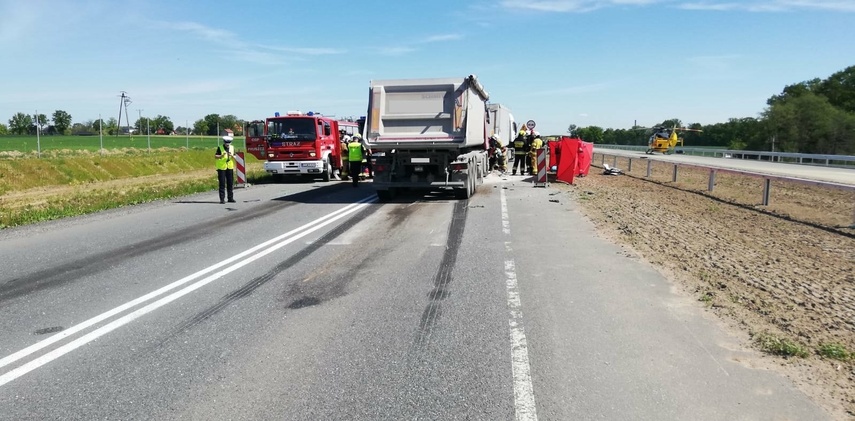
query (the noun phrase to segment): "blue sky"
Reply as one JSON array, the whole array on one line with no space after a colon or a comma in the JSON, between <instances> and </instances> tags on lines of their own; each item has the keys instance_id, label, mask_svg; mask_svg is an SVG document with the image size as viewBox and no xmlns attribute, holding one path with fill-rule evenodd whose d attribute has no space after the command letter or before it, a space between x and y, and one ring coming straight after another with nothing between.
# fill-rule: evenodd
<instances>
[{"instance_id":1,"label":"blue sky","mask_svg":"<svg viewBox=\"0 0 855 421\"><path fill-rule=\"evenodd\" d=\"M734 117L756 117L764 109L766 100L789 84L829 75L855 64L855 0L531 0L329 1L247 0L242 2L135 0L0 0L0 49L4 58L0 71L0 122L6 124L15 112L48 114L59 108L72 114L74 122L118 116L120 90L129 92L131 122L142 116L166 115L181 127L211 113L230 114L249 121L296 109L345 116L365 115L370 79L454 77L476 74L494 101L508 105L518 121L535 120L541 133L564 133L568 125L630 128L635 120L642 126L673 118L710 125Z\"/></svg>"}]
</instances>

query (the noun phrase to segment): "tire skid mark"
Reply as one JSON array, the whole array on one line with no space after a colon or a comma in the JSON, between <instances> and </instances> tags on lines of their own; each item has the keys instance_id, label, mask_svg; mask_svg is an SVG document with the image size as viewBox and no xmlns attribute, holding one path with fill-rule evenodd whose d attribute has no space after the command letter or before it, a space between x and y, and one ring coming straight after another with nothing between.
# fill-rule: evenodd
<instances>
[{"instance_id":1,"label":"tire skid mark","mask_svg":"<svg viewBox=\"0 0 855 421\"><path fill-rule=\"evenodd\" d=\"M420 321L416 343L417 347L429 344L431 334L438 319L441 315L441 302L450 295L448 288L453 279L452 275L456 262L465 229L468 207L468 200L456 202L453 212L452 220L448 230L447 242L444 254L434 279L434 288L429 294L429 302L424 311Z\"/></svg>"},{"instance_id":2,"label":"tire skid mark","mask_svg":"<svg viewBox=\"0 0 855 421\"><path fill-rule=\"evenodd\" d=\"M380 205L371 205L343 221L333 229L292 256L278 264L268 272L251 280L239 288L222 297L216 304L200 312L183 322L171 331L158 345L162 345L184 332L191 329L204 321L220 312L236 301L252 294L255 290L273 280L281 273L309 256L350 229L353 225L348 222L362 220L378 210ZM304 304L308 302L317 305L333 297L299 297L293 302L300 302ZM306 307L308 305L295 305L294 309Z\"/></svg>"}]
</instances>

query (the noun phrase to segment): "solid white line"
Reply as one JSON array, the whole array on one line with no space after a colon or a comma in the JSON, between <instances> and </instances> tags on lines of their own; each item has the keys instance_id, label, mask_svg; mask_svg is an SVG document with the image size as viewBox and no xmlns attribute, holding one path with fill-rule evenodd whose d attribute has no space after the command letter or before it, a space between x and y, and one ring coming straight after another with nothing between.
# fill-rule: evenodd
<instances>
[{"instance_id":1,"label":"solid white line","mask_svg":"<svg viewBox=\"0 0 855 421\"><path fill-rule=\"evenodd\" d=\"M512 372L513 376L516 420L521 421L537 421L536 405L531 376L530 362L528 357L527 342L524 329L522 309L514 260L510 257L505 263L507 302L510 314L509 321L512 359ZM509 216L505 190L501 189L501 208L503 231L509 238L510 232ZM511 242L506 240L505 247L508 255L512 255Z\"/></svg>"},{"instance_id":2,"label":"solid white line","mask_svg":"<svg viewBox=\"0 0 855 421\"><path fill-rule=\"evenodd\" d=\"M8 365L71 335L183 285L193 280L237 261L235 265L227 268L192 285L94 331L70 343L1 376L0 381L1 386L54 359L155 309L235 270L339 219L362 208L375 199L372 196L338 210L258 245L236 255L154 291L83 322L0 360L0 367ZM279 241L283 241L263 251L258 251ZM83 338L89 338L81 342Z\"/></svg>"}]
</instances>

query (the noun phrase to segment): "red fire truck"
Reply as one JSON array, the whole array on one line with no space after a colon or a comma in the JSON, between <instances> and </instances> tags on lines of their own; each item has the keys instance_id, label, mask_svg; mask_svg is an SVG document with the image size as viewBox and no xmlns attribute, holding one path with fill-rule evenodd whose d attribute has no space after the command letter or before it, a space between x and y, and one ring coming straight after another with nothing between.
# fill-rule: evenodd
<instances>
[{"instance_id":1,"label":"red fire truck","mask_svg":"<svg viewBox=\"0 0 855 421\"><path fill-rule=\"evenodd\" d=\"M283 116L278 114L263 121L258 120L247 123L245 130L247 151L263 161L265 171L275 176L289 176L320 177L329 182L336 172L340 173L343 165L340 142L343 135L349 131L358 130L357 122L341 121L310 112L304 114L298 111L292 111Z\"/></svg>"}]
</instances>

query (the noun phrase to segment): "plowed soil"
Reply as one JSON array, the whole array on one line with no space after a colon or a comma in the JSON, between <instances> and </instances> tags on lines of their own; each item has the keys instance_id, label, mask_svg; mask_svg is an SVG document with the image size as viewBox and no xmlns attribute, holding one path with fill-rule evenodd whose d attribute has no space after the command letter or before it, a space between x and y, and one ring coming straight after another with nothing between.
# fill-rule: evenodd
<instances>
[{"instance_id":1,"label":"plowed soil","mask_svg":"<svg viewBox=\"0 0 855 421\"><path fill-rule=\"evenodd\" d=\"M577 178L574 186L552 184L577 200L587 217L597 225L602 236L629 247L657 268L683 292L695 298L733 332L745 339L745 345L765 352L752 366L779 370L789 377L808 395L838 419L852 419L855 415L855 366L851 357L830 358L830 349L855 352L855 230L851 226L855 209L855 191L776 182L771 190L769 204L762 207L763 180L741 175L717 175L713 192L708 192L709 173L698 170L679 169L678 182L673 182L673 166L654 167L650 178L646 177L646 163L620 176L602 175L597 155L588 177ZM777 356L760 343L760 338L788 341L807 356ZM618 160L617 167L627 169L628 162Z\"/></svg>"}]
</instances>

